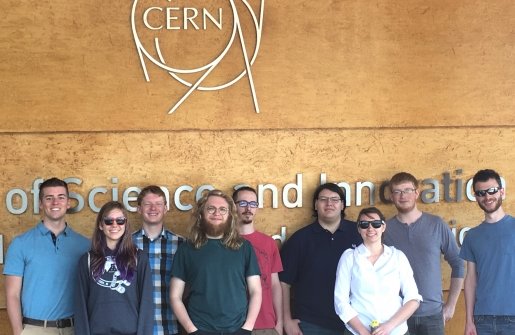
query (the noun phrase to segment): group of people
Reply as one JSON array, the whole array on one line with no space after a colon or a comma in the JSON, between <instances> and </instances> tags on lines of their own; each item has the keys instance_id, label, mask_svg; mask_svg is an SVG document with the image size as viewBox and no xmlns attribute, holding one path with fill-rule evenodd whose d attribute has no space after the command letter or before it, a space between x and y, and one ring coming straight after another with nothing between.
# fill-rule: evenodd
<instances>
[{"instance_id":1,"label":"group of people","mask_svg":"<svg viewBox=\"0 0 515 335\"><path fill-rule=\"evenodd\" d=\"M219 190L207 191L195 206L189 237L184 238L166 229L164 224L168 206L165 194L158 186L148 186L141 190L136 203L143 227L132 234L126 210L119 202L112 201L105 204L98 213L91 241L73 231L65 220L70 201L66 182L56 178L48 179L40 185L39 203L43 218L36 227L13 239L8 249L4 268L7 308L13 334L159 335L163 334L228 335L250 334L267 335L405 335L443 335L445 322L452 319L463 283L466 309L465 335L515 334L515 219L503 211L502 203L505 193L499 174L492 170L479 170L474 177L472 186L478 204L485 214L485 220L466 234L461 251L450 229L442 218L419 210L416 205L420 190L417 179L409 173L401 172L392 177L389 184L391 199L397 210L396 215L387 220L378 208L370 207L362 209L355 223L345 219L345 190L333 183L322 184L315 190L313 198L314 222L294 233L279 250L274 240L256 229L255 220L259 205L256 190L246 186L239 188L230 196ZM442 289L441 255L451 268L450 289L444 302Z\"/></svg>"}]
</instances>

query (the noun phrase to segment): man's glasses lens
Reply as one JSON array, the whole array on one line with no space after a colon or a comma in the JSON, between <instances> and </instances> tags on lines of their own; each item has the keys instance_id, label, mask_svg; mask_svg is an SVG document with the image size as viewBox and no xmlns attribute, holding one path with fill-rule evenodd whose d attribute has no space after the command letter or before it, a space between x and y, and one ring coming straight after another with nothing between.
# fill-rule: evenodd
<instances>
[{"instance_id":1,"label":"man's glasses lens","mask_svg":"<svg viewBox=\"0 0 515 335\"><path fill-rule=\"evenodd\" d=\"M123 225L127 222L127 218L123 217L119 217L117 218L104 218L103 220L104 224L109 226L113 224L115 221L117 224L118 225Z\"/></svg>"},{"instance_id":2,"label":"man's glasses lens","mask_svg":"<svg viewBox=\"0 0 515 335\"><path fill-rule=\"evenodd\" d=\"M332 198L324 197L318 197L318 200L322 202L330 203L335 204L343 200L338 197L330 197Z\"/></svg>"},{"instance_id":3,"label":"man's glasses lens","mask_svg":"<svg viewBox=\"0 0 515 335\"><path fill-rule=\"evenodd\" d=\"M415 192L417 190L413 188L407 188L403 190L392 190L392 194L398 196L402 194L411 194Z\"/></svg>"},{"instance_id":4,"label":"man's glasses lens","mask_svg":"<svg viewBox=\"0 0 515 335\"><path fill-rule=\"evenodd\" d=\"M222 215L224 215L228 213L229 209L225 207L222 207L218 208L210 206L211 207L207 207L207 212L210 214L215 214L217 210Z\"/></svg>"},{"instance_id":5,"label":"man's glasses lens","mask_svg":"<svg viewBox=\"0 0 515 335\"><path fill-rule=\"evenodd\" d=\"M478 190L474 192L475 196L479 197L483 197L487 195L485 194L492 195L496 194L499 190L501 188L497 187L491 187L491 188L484 190Z\"/></svg>"},{"instance_id":6,"label":"man's glasses lens","mask_svg":"<svg viewBox=\"0 0 515 335\"><path fill-rule=\"evenodd\" d=\"M384 222L381 220L376 220L372 221L359 221L358 224L361 229L368 229L371 224L373 228L380 228L383 224Z\"/></svg>"},{"instance_id":7,"label":"man's glasses lens","mask_svg":"<svg viewBox=\"0 0 515 335\"><path fill-rule=\"evenodd\" d=\"M254 201L250 201L242 200L237 202L238 206L244 208L250 206L252 208L257 208L258 206L258 202Z\"/></svg>"}]
</instances>

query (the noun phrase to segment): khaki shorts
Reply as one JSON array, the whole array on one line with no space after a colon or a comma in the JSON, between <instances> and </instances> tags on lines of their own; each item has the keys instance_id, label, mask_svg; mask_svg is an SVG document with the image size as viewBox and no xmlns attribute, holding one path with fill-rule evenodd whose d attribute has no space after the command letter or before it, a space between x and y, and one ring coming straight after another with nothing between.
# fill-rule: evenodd
<instances>
[{"instance_id":1,"label":"khaki shorts","mask_svg":"<svg viewBox=\"0 0 515 335\"><path fill-rule=\"evenodd\" d=\"M44 327L29 325L25 324L22 332L21 335L74 335L74 328L72 327L61 328L49 327L46 328Z\"/></svg>"}]
</instances>

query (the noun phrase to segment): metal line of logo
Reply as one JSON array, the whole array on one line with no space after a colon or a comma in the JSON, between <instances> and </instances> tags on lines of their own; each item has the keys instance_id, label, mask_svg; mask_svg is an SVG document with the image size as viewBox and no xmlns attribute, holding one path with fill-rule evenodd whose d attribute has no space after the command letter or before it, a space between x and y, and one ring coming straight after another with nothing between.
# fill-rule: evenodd
<instances>
[{"instance_id":1,"label":"metal line of logo","mask_svg":"<svg viewBox=\"0 0 515 335\"><path fill-rule=\"evenodd\" d=\"M228 0L232 11L233 19L233 25L231 34L228 42L219 55L214 58L211 62L200 67L189 69L184 69L172 67L167 64L162 54L158 37L154 37L154 46L157 58L150 54L149 52L143 45L138 34L136 24L136 13L139 0L134 0L131 12L131 26L133 35L141 65L146 81L149 82L150 78L145 61L147 59L152 63L161 69L169 73L170 76L183 85L189 88L185 94L176 102L168 112L170 114L176 111L180 106L195 90L204 91L212 91L224 89L236 83L246 75L248 79L254 107L256 114L260 111L251 68L255 61L260 47L263 24L264 8L264 4L265 0L259 0L259 16L257 16L254 10L247 0L239 0L248 10L255 29L255 46L253 54L249 57L246 47L246 43L241 24L240 16L236 7L235 0ZM220 85L212 86L201 86L202 83L223 59L233 46L237 37L240 42L245 68L233 78ZM181 77L180 74L186 74L199 73L205 71L195 82L190 82Z\"/></svg>"}]
</instances>

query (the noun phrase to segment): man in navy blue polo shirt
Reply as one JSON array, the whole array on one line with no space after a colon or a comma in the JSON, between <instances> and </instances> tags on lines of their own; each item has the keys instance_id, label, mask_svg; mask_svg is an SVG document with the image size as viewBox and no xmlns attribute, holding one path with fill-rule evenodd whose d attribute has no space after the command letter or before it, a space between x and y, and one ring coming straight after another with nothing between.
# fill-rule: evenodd
<instances>
[{"instance_id":1,"label":"man in navy blue polo shirt","mask_svg":"<svg viewBox=\"0 0 515 335\"><path fill-rule=\"evenodd\" d=\"M363 242L358 232L355 223L344 219L345 201L345 193L337 184L328 183L319 186L315 191L313 199L315 222L299 230L288 239L282 249L281 254L284 271L279 274L283 295L283 309L284 327L287 335L341 335L346 329L344 324L337 315L334 308L334 290L336 271L339 259L344 250L355 247ZM293 306L289 305L291 297Z\"/></svg>"}]
</instances>

